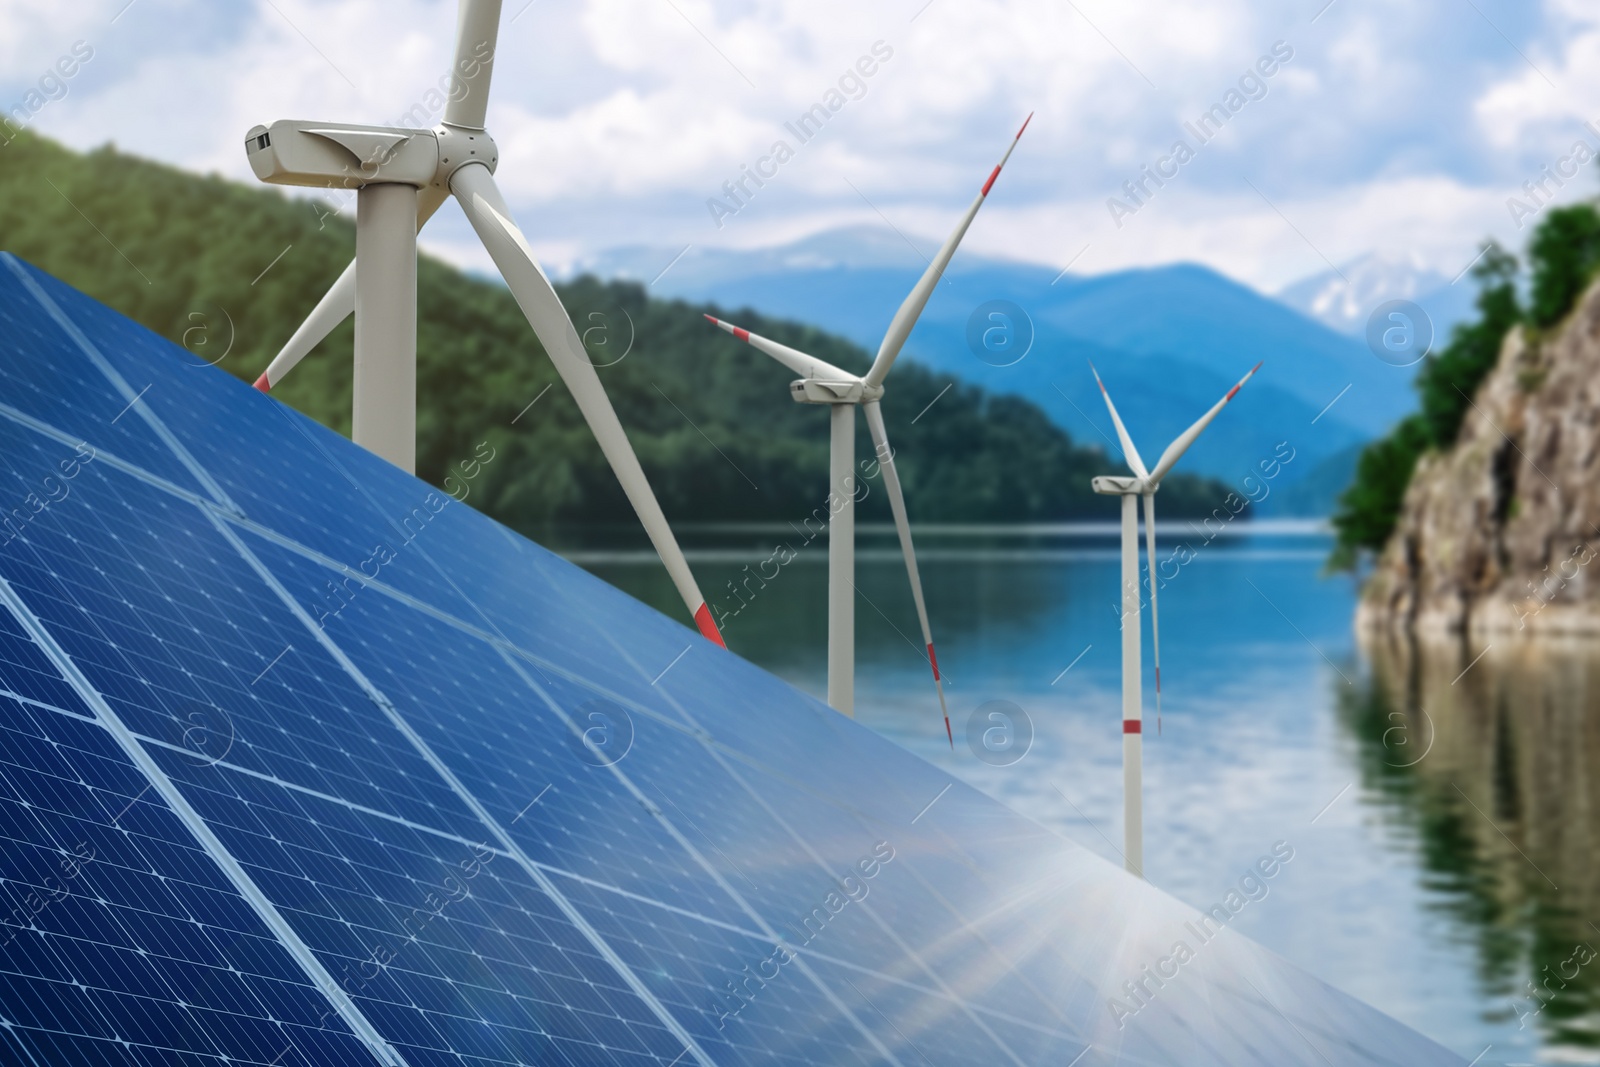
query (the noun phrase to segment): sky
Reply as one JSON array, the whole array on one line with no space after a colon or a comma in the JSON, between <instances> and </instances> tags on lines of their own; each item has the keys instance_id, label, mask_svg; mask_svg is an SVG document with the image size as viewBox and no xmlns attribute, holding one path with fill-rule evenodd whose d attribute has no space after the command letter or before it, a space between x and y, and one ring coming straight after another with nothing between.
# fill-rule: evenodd
<instances>
[{"instance_id":1,"label":"sky","mask_svg":"<svg viewBox=\"0 0 1600 1067\"><path fill-rule=\"evenodd\" d=\"M1520 248L1544 207L1522 188L1570 156L1577 141L1599 152L1600 60L1600 5L1572 0L1195 0L1184 5L1128 0L505 0L488 125L501 150L498 178L534 249L557 272L615 246L766 248L841 226L891 227L930 252L955 222L1030 111L1036 116L963 247L1085 274L1184 261L1201 262L1267 293L1371 253L1411 260L1452 278L1469 264L1486 235ZM43 79L52 99L26 118L32 129L81 149L105 144L188 168L253 181L242 145L249 128L281 118L392 124L449 71L456 3L447 0L0 0L0 108L24 104ZM427 249L467 268L488 269L463 217L450 207L423 234ZM792 152L761 187L736 203L723 189L783 141ZM1540 200L1568 201L1599 192L1592 162ZM815 104L837 105L820 131L804 141L786 126ZM1204 142L1186 127L1219 103L1228 119ZM76 48L93 51L68 80L51 81L50 68ZM1123 190L1147 165L1170 175L1131 198ZM1194 153L1180 163L1173 150L1181 137Z\"/></svg>"}]
</instances>

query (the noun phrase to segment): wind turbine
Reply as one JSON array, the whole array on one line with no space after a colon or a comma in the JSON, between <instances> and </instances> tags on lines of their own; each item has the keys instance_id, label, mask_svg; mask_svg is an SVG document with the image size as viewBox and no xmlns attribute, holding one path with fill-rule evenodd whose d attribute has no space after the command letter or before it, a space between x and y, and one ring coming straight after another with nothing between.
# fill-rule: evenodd
<instances>
[{"instance_id":1,"label":"wind turbine","mask_svg":"<svg viewBox=\"0 0 1600 1067\"><path fill-rule=\"evenodd\" d=\"M790 383L790 395L798 403L830 406L830 428L828 704L842 713L853 716L854 649L854 515L855 407L863 409L883 475L951 747L953 740L901 486L880 409L886 377L960 243L1032 118L1031 113L962 218L895 314L868 373L859 377L824 361L707 315L709 321L775 359L801 378Z\"/></svg>"},{"instance_id":2,"label":"wind turbine","mask_svg":"<svg viewBox=\"0 0 1600 1067\"><path fill-rule=\"evenodd\" d=\"M1125 866L1128 871L1143 878L1142 815L1142 717L1138 497L1143 497L1152 608L1152 628L1158 726L1160 722L1160 679L1154 498L1162 480L1189 447L1262 365L1259 361L1228 393L1166 448L1152 471L1146 469L1092 361L1090 366L1114 424L1125 459L1134 477L1096 477L1091 482L1095 493L1122 497L1121 532L1121 617Z\"/></svg>"},{"instance_id":3,"label":"wind turbine","mask_svg":"<svg viewBox=\"0 0 1600 1067\"><path fill-rule=\"evenodd\" d=\"M357 190L357 256L255 383L265 393L349 315L356 316L352 432L353 440L410 473L415 467L417 230L452 196L456 198L573 397L703 635L721 646L722 638L572 322L522 234L493 178L499 151L484 126L502 6L501 0L461 0L450 97L442 124L429 130L289 120L251 129L245 146L256 177L271 184Z\"/></svg>"}]
</instances>

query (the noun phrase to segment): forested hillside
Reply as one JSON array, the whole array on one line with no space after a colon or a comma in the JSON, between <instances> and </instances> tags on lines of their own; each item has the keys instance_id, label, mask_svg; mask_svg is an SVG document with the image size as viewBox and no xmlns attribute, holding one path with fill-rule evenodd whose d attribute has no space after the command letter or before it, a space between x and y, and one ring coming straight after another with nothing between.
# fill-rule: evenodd
<instances>
[{"instance_id":1,"label":"forested hillside","mask_svg":"<svg viewBox=\"0 0 1600 1067\"><path fill-rule=\"evenodd\" d=\"M0 245L209 360L252 382L354 254L353 204L345 212L214 177L200 177L104 148L83 156L25 132L0 150ZM703 321L706 310L847 368L865 370L869 354L844 340L744 310L653 300L640 285L583 278L560 289L669 517L675 521L798 520L826 497L827 417L788 398L786 371ZM419 270L419 475L439 485L486 440L498 455L472 482L469 503L526 532L553 522L631 522L631 512L573 405L507 290L425 257ZM919 367L912 354L897 364L884 407L914 521L1032 521L1115 516L1115 502L1090 493L1090 477L1121 470L1120 460L1076 444L1028 399L992 395ZM348 322L274 390L274 396L341 432L349 433L352 327ZM1174 475L1163 486L1164 513L1171 518L1210 512L1227 493L1219 483ZM882 493L865 502L865 518L888 518ZM871 456L863 425L859 455Z\"/></svg>"}]
</instances>

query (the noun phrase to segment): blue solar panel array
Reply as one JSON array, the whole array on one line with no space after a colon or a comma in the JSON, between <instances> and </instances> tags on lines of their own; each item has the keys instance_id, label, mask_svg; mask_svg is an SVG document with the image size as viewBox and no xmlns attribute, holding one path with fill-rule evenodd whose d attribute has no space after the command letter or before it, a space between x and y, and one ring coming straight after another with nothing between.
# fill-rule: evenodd
<instances>
[{"instance_id":1,"label":"blue solar panel array","mask_svg":"<svg viewBox=\"0 0 1600 1067\"><path fill-rule=\"evenodd\" d=\"M31 1064L658 1064L1077 1064L1446 1064L1460 1061L1372 1009L1334 992L1230 932L1200 945L1174 978L1151 983L1142 969L1169 955L1197 914L986 798L637 602L11 257L0 258L0 910L0 1062Z\"/></svg>"}]
</instances>

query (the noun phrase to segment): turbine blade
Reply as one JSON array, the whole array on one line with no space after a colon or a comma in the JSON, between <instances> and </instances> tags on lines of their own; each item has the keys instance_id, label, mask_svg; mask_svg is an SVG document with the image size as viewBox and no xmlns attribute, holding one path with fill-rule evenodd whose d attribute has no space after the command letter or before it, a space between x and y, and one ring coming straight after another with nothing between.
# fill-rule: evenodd
<instances>
[{"instance_id":1,"label":"turbine blade","mask_svg":"<svg viewBox=\"0 0 1600 1067\"><path fill-rule=\"evenodd\" d=\"M265 394L282 381L293 368L318 344L354 312L356 291L355 262L352 261L256 381L254 387Z\"/></svg>"},{"instance_id":2,"label":"turbine blade","mask_svg":"<svg viewBox=\"0 0 1600 1067\"><path fill-rule=\"evenodd\" d=\"M473 129L484 129L503 0L460 0L458 26L450 97L446 107L444 122L449 125Z\"/></svg>"},{"instance_id":3,"label":"turbine blade","mask_svg":"<svg viewBox=\"0 0 1600 1067\"><path fill-rule=\"evenodd\" d=\"M631 445L566 310L514 221L486 165L473 163L457 170L451 180L452 190L573 397L695 621L706 638L723 645L720 634Z\"/></svg>"},{"instance_id":4,"label":"turbine blade","mask_svg":"<svg viewBox=\"0 0 1600 1067\"><path fill-rule=\"evenodd\" d=\"M1000 173L1033 116L1031 112L1000 162L995 167L979 193L895 315L865 380L869 386L882 384L961 241L987 197Z\"/></svg>"},{"instance_id":5,"label":"turbine blade","mask_svg":"<svg viewBox=\"0 0 1600 1067\"><path fill-rule=\"evenodd\" d=\"M1160 651L1159 632L1159 619L1157 590L1155 516L1154 493L1143 493L1147 549L1147 562L1150 584L1152 637L1155 678L1156 705L1158 716L1158 737L1162 731Z\"/></svg>"},{"instance_id":6,"label":"turbine blade","mask_svg":"<svg viewBox=\"0 0 1600 1067\"><path fill-rule=\"evenodd\" d=\"M947 738L953 752L953 737L935 651L902 490L887 437L879 404L875 401L862 405L882 473L901 546L947 732Z\"/></svg>"},{"instance_id":7,"label":"turbine blade","mask_svg":"<svg viewBox=\"0 0 1600 1067\"><path fill-rule=\"evenodd\" d=\"M1103 382L1091 361L1089 365L1099 387L1114 424L1128 467L1141 479L1148 479L1149 475L1115 407Z\"/></svg>"},{"instance_id":8,"label":"turbine blade","mask_svg":"<svg viewBox=\"0 0 1600 1067\"><path fill-rule=\"evenodd\" d=\"M255 383L255 387L265 394L282 381L293 368L347 318L354 313L356 294L355 265L352 261ZM420 191L418 202L418 228L419 232L448 198L448 192L430 187Z\"/></svg>"},{"instance_id":9,"label":"turbine blade","mask_svg":"<svg viewBox=\"0 0 1600 1067\"><path fill-rule=\"evenodd\" d=\"M758 349L803 378L838 380L848 382L858 381L859 377L831 364L779 343L770 340L707 314L706 319L726 332Z\"/></svg>"},{"instance_id":10,"label":"turbine blade","mask_svg":"<svg viewBox=\"0 0 1600 1067\"><path fill-rule=\"evenodd\" d=\"M1235 397L1242 387L1259 369L1262 363L1258 362L1221 400L1170 444L1159 459L1148 480L1153 485L1157 484L1188 449L1201 433L1229 402Z\"/></svg>"}]
</instances>

